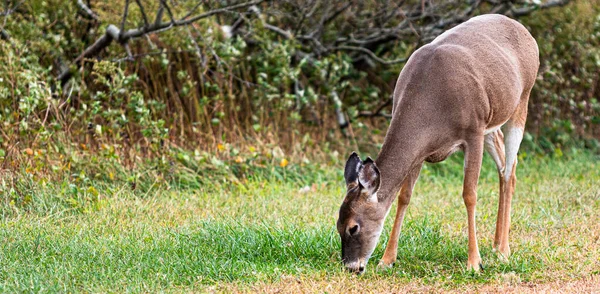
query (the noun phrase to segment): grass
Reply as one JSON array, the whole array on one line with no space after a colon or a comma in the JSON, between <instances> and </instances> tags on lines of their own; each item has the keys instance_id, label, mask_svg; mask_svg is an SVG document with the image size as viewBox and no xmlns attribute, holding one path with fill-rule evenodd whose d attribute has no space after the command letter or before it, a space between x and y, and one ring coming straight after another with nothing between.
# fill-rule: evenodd
<instances>
[{"instance_id":1,"label":"grass","mask_svg":"<svg viewBox=\"0 0 600 294\"><path fill-rule=\"evenodd\" d=\"M510 240L513 254L508 263L501 263L491 250L498 199L497 175L490 159L486 157L480 181L477 211L478 239L485 268L482 274L466 272L467 246L466 213L460 194L462 174L459 154L440 164L426 166L416 187L400 239L398 261L392 269L380 273L374 267L383 252L393 215L387 218L386 231L371 260L366 274L362 276L349 275L340 267L339 242L335 227L336 213L344 193L340 168L311 169L311 174L260 179L255 177L245 184L222 184L192 189L157 188L140 196L128 186L97 185L95 205L86 209L67 209L55 202L66 201L56 196L69 187L68 183L31 183L30 208L17 210L4 198L2 211L19 210L5 215L0 224L0 292L184 292L197 291L314 292L467 291L497 291L572 286L580 290L597 285L600 268L600 170L597 156L584 153L558 159L533 158L520 161L517 173L519 179L514 199ZM300 193L300 187L315 181L315 191Z\"/></svg>"}]
</instances>

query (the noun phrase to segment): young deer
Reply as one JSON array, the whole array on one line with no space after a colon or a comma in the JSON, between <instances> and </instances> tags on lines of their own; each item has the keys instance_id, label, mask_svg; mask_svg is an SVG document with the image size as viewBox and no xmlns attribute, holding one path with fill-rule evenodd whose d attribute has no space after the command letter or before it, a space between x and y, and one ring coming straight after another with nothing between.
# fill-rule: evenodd
<instances>
[{"instance_id":1,"label":"young deer","mask_svg":"<svg viewBox=\"0 0 600 294\"><path fill-rule=\"evenodd\" d=\"M468 268L477 271L482 268L476 236L475 211L477 196L476 189L485 147L497 165L500 183L499 204L494 243L494 248L505 260L510 254L508 240L511 200L516 184L515 172L518 148L522 139L526 119L528 98L535 81L539 64L538 48L535 40L520 23L502 15L482 15L474 18L449 30L415 52L407 62L399 77L395 88L391 122L378 158L375 162L369 158L362 162L355 152L348 158L344 173L348 191L340 208L337 228L341 238L343 263L351 271L362 273L379 239L385 219L399 191L397 212L390 238L380 263L381 267L391 266L396 259L399 234L412 191L424 161L438 163L457 150L464 150L464 179L462 196L467 209L468 223Z\"/></svg>"}]
</instances>

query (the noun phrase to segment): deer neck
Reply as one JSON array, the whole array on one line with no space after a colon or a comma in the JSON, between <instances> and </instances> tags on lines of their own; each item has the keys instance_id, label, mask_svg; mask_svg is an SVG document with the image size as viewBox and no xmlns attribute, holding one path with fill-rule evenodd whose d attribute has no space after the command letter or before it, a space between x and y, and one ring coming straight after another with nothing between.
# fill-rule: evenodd
<instances>
[{"instance_id":1,"label":"deer neck","mask_svg":"<svg viewBox=\"0 0 600 294\"><path fill-rule=\"evenodd\" d=\"M381 185L378 192L378 198L388 211L397 196L403 182L412 170L424 160L423 152L427 145L426 138L413 130L419 130L414 125L414 119L410 124L404 123L396 116L391 122L381 150L377 157L376 164L380 171L381 175Z\"/></svg>"}]
</instances>

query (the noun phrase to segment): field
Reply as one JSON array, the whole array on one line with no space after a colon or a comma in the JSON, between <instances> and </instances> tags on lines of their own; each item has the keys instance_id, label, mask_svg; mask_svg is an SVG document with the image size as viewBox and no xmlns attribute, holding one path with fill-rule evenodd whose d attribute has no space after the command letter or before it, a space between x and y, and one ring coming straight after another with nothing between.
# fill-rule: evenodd
<instances>
[{"instance_id":1,"label":"field","mask_svg":"<svg viewBox=\"0 0 600 294\"><path fill-rule=\"evenodd\" d=\"M96 209L80 211L56 208L57 195L64 183L45 185L30 196L33 210L9 214L0 221L0 292L7 292L267 292L341 292L472 291L499 292L565 291L598 292L600 281L600 166L597 155L581 153L557 158L525 158L519 163L517 191L514 198L510 239L513 254L508 263L502 263L491 250L498 198L497 175L490 158L486 156L479 184L477 214L478 238L485 269L480 275L466 271L467 248L466 213L460 194L462 174L460 154L440 164L426 166L416 187L400 239L398 260L392 270L378 271L375 266L382 254L394 213L387 217L386 230L363 276L354 276L341 268L339 238L335 230L337 210L344 194L341 164L321 167L292 181L290 177L254 179L244 184L220 184L200 189L153 189L142 195L132 192L129 186L99 185Z\"/></svg>"}]
</instances>

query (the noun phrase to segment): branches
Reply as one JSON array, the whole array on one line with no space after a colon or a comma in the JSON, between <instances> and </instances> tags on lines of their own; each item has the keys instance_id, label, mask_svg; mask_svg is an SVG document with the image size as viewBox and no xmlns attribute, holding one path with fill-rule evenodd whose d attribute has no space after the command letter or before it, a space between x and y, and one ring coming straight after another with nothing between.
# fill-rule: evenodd
<instances>
[{"instance_id":1,"label":"branches","mask_svg":"<svg viewBox=\"0 0 600 294\"><path fill-rule=\"evenodd\" d=\"M119 42L125 43L132 39L138 38L146 34L155 32L163 30L172 27L184 26L189 25L201 19L207 18L214 15L224 13L228 13L236 9L245 8L262 3L267 0L256 0L248 2L229 6L209 11L198 15L188 19L181 19L177 21L169 22L161 22L157 24L156 23L151 25L134 29L128 30L125 32L121 32L119 39Z\"/></svg>"},{"instance_id":2,"label":"branches","mask_svg":"<svg viewBox=\"0 0 600 294\"><path fill-rule=\"evenodd\" d=\"M395 43L400 41L415 48L430 41L445 30L474 16L475 12L482 13L489 12L506 14L513 17L525 16L536 10L566 5L570 0L549 0L541 5L519 4L513 0L467 0L450 0L439 3L435 1L369 1L311 1L303 2L288 0L283 3L293 3L294 11L290 11L282 2L273 2L268 13L282 15L278 24L263 22L263 27L287 39L294 38L299 41L303 51L316 56L320 56L342 51L348 52L356 62L367 59L382 65L389 65L406 62L407 58L388 59L383 57ZM329 26L335 26L337 35L333 38L322 33ZM483 3L489 4L483 7Z\"/></svg>"},{"instance_id":3,"label":"branches","mask_svg":"<svg viewBox=\"0 0 600 294\"><path fill-rule=\"evenodd\" d=\"M392 104L394 98L390 96L386 101L378 106L374 111L370 112L367 111L359 112L358 117L375 117L380 116L388 118L390 118L393 116L390 114L386 114L382 113L383 109Z\"/></svg>"},{"instance_id":4,"label":"branches","mask_svg":"<svg viewBox=\"0 0 600 294\"><path fill-rule=\"evenodd\" d=\"M120 29L122 32L125 28L125 24L128 14L129 4L130 0L126 0L124 10L122 19Z\"/></svg>"},{"instance_id":5,"label":"branches","mask_svg":"<svg viewBox=\"0 0 600 294\"><path fill-rule=\"evenodd\" d=\"M313 60L342 51L351 56L355 64L366 60L366 65L373 67L380 65L386 66L406 62L411 53L408 48L415 50L420 46L431 41L444 31L472 17L477 13L501 13L513 17L525 16L539 9L545 9L567 4L570 0L550 0L537 6L512 0L465 0L429 1L343 1L339 0L323 1L302 1L288 0L273 3L269 10L259 15L264 28L285 39L294 39L300 44L300 50L295 51L297 55L309 56ZM391 116L383 113L383 109L391 105L391 98L376 107L374 111L359 112L358 117ZM404 56L399 58L390 54L400 43L406 49Z\"/></svg>"},{"instance_id":6,"label":"branches","mask_svg":"<svg viewBox=\"0 0 600 294\"><path fill-rule=\"evenodd\" d=\"M84 0L77 0L77 5L83 13L86 16L96 21L100 21L99 17L82 1Z\"/></svg>"},{"instance_id":7,"label":"branches","mask_svg":"<svg viewBox=\"0 0 600 294\"><path fill-rule=\"evenodd\" d=\"M551 0L543 4L525 7L515 9L511 9L511 13L513 17L519 17L528 15L534 11L540 9L545 9L554 7L563 6L567 5L570 1L571 0Z\"/></svg>"},{"instance_id":8,"label":"branches","mask_svg":"<svg viewBox=\"0 0 600 294\"><path fill-rule=\"evenodd\" d=\"M106 33L93 44L89 47L79 56L75 59L74 63L76 67L74 68L70 68L64 71L59 75L58 79L63 87L72 77L74 72L82 63L85 59L90 57L95 56L101 52L105 48L111 44L113 40L118 39L119 35L119 29L113 25L108 25L110 26L106 29Z\"/></svg>"},{"instance_id":9,"label":"branches","mask_svg":"<svg viewBox=\"0 0 600 294\"><path fill-rule=\"evenodd\" d=\"M180 21L177 25L185 25L190 24L200 19L212 16L218 14L228 12L239 9L246 8L257 5L261 3L267 1L265 0L255 0L249 2L232 5L218 9L215 9L199 15L194 17L190 19Z\"/></svg>"},{"instance_id":10,"label":"branches","mask_svg":"<svg viewBox=\"0 0 600 294\"><path fill-rule=\"evenodd\" d=\"M144 22L145 26L147 26L149 25L148 18L146 14L143 6L140 2L140 0L135 0L135 1L139 8L140 12L142 15Z\"/></svg>"},{"instance_id":11,"label":"branches","mask_svg":"<svg viewBox=\"0 0 600 294\"><path fill-rule=\"evenodd\" d=\"M159 9L159 13L157 13L157 17L155 23L156 24L160 23L162 15L162 12L166 9L172 24L175 23L175 19L173 14L171 10L168 5L167 6L166 0L161 0L161 4Z\"/></svg>"},{"instance_id":12,"label":"branches","mask_svg":"<svg viewBox=\"0 0 600 294\"><path fill-rule=\"evenodd\" d=\"M480 13L498 12L514 17L525 16L537 10L565 5L570 0L547 0L539 5L525 4L520 0L358 0L282 0L278 1L260 0L197 1L186 6L178 6L177 1L161 0L156 1L130 0L121 1L121 6L112 19L113 23L102 23L87 4L89 0L76 0L80 12L99 23L87 22L107 29L98 33L95 42L71 58L71 67L59 73L58 80L64 86L87 59L99 57L105 49L114 44L121 46L127 54L101 56L114 61L126 61L159 54L169 55L150 62L127 65L128 70L139 70L140 84L146 83L162 91L161 80L154 78L154 70L160 70L164 60L169 62L167 76L171 80L175 73L188 71L189 75L182 78L190 104L210 94L213 82L228 74L232 75L228 85L229 95L234 96L238 94L271 97L282 97L290 101L285 107L293 107L302 118L314 115L316 123L320 121L321 111L327 111L329 117L334 117L342 131L354 120L364 118L391 118L393 111L393 99L386 94L372 100L375 87L385 89L380 93L389 93L392 87L389 75L393 70L384 67L405 63L415 50L449 28ZM221 38L205 38L205 28L217 29L221 26L237 38L243 38L246 42L219 43L214 47L210 42ZM175 38L156 39L152 34L175 28L184 27L183 41L176 40L174 44L160 45ZM258 79L260 71L274 69L285 69L285 79L272 79L270 70L268 83ZM278 50L272 56L279 58L260 69L255 61L270 57L270 48ZM241 54L225 56L221 48L244 48ZM246 86L254 81L257 89L273 85L273 90L247 91ZM178 92L180 86L168 79L169 94ZM145 36L151 45L146 43L129 41ZM209 26L193 24L211 17ZM188 79L198 79L188 88ZM285 59L279 59L281 52L285 53ZM0 38L5 38L5 32L1 31ZM233 74L242 72L239 79Z\"/></svg>"},{"instance_id":13,"label":"branches","mask_svg":"<svg viewBox=\"0 0 600 294\"><path fill-rule=\"evenodd\" d=\"M11 14L16 11L19 6L25 1L23 0L19 1L19 2L12 6L12 8L6 7L6 10L2 12L0 12L0 16L7 16ZM6 1L5 5L8 6L8 1Z\"/></svg>"},{"instance_id":14,"label":"branches","mask_svg":"<svg viewBox=\"0 0 600 294\"><path fill-rule=\"evenodd\" d=\"M403 58L392 60L386 60L379 57L369 49L363 47L351 46L341 45L343 46L337 46L332 49L337 51L341 50L356 51L361 52L366 54L374 60L380 63L385 65L389 65L406 62L407 58Z\"/></svg>"},{"instance_id":15,"label":"branches","mask_svg":"<svg viewBox=\"0 0 600 294\"><path fill-rule=\"evenodd\" d=\"M120 29L113 25L109 25L104 35L97 39L95 43L85 49L83 53L74 60L74 66L62 72L57 78L63 86L71 79L75 70L81 66L83 60L96 56L107 47L115 40L124 46L129 56L131 57L131 53L128 46L129 41L146 35L147 34L157 32L174 27L182 26L186 26L205 18L224 13L229 13L236 10L260 4L267 0L255 0L247 2L235 4L215 9L190 17L200 4L193 8L190 12L177 21L165 0L161 0L154 23L150 23L140 0L135 1L140 10L144 21L144 25L134 29L125 30L126 21L129 13L129 8L130 0L126 0L122 20L120 25ZM165 9L170 18L170 22L162 22L162 16Z\"/></svg>"},{"instance_id":16,"label":"branches","mask_svg":"<svg viewBox=\"0 0 600 294\"><path fill-rule=\"evenodd\" d=\"M2 26L0 26L0 40L4 40L10 42L14 47L14 43L10 40L10 34L4 30L6 25L9 14L10 15L17 10L20 5L25 1L21 0L15 4L11 7L9 5L9 1L5 1L5 6L6 11L0 12L0 16L4 16L4 20L3 21Z\"/></svg>"},{"instance_id":17,"label":"branches","mask_svg":"<svg viewBox=\"0 0 600 294\"><path fill-rule=\"evenodd\" d=\"M197 4L178 15L175 4L166 0L159 0L154 13L150 13L142 0L125 0L121 21L117 24L109 24L103 35L81 53L73 62L71 67L59 74L58 79L63 86L70 80L76 70L82 65L84 60L98 55L116 40L127 52L127 58L131 59L137 56L129 47L129 41L141 37L173 28L188 26L200 20L221 14L238 13L239 17L227 25L250 44L258 42L253 38L257 31L253 26L257 23L249 20L240 12L250 11L261 23L260 27L269 31L281 38L294 41L298 46L295 61L307 58L312 64L322 57L342 52L352 58L353 62L364 67L388 66L406 62L413 50L433 39L445 30L472 17L477 13L495 12L506 14L513 17L522 17L537 10L566 5L570 0L550 0L538 5L525 4L512 0L471 0L417 1L337 0L319 1L283 0L279 1L259 0L244 0L222 7L202 10L201 6L205 5L206 1L198 1ZM130 9L138 9L143 24L131 28L127 28ZM391 104L387 100L371 112L360 112L358 117L389 116L381 111ZM98 16L81 0L77 0L77 5L84 14L98 22ZM194 41L193 46L203 64L207 61L198 43ZM0 38L7 39L9 34L0 30ZM266 1L270 2L268 8L258 6ZM402 56L397 56L398 46L402 46ZM192 34L188 27L188 34Z\"/></svg>"}]
</instances>

